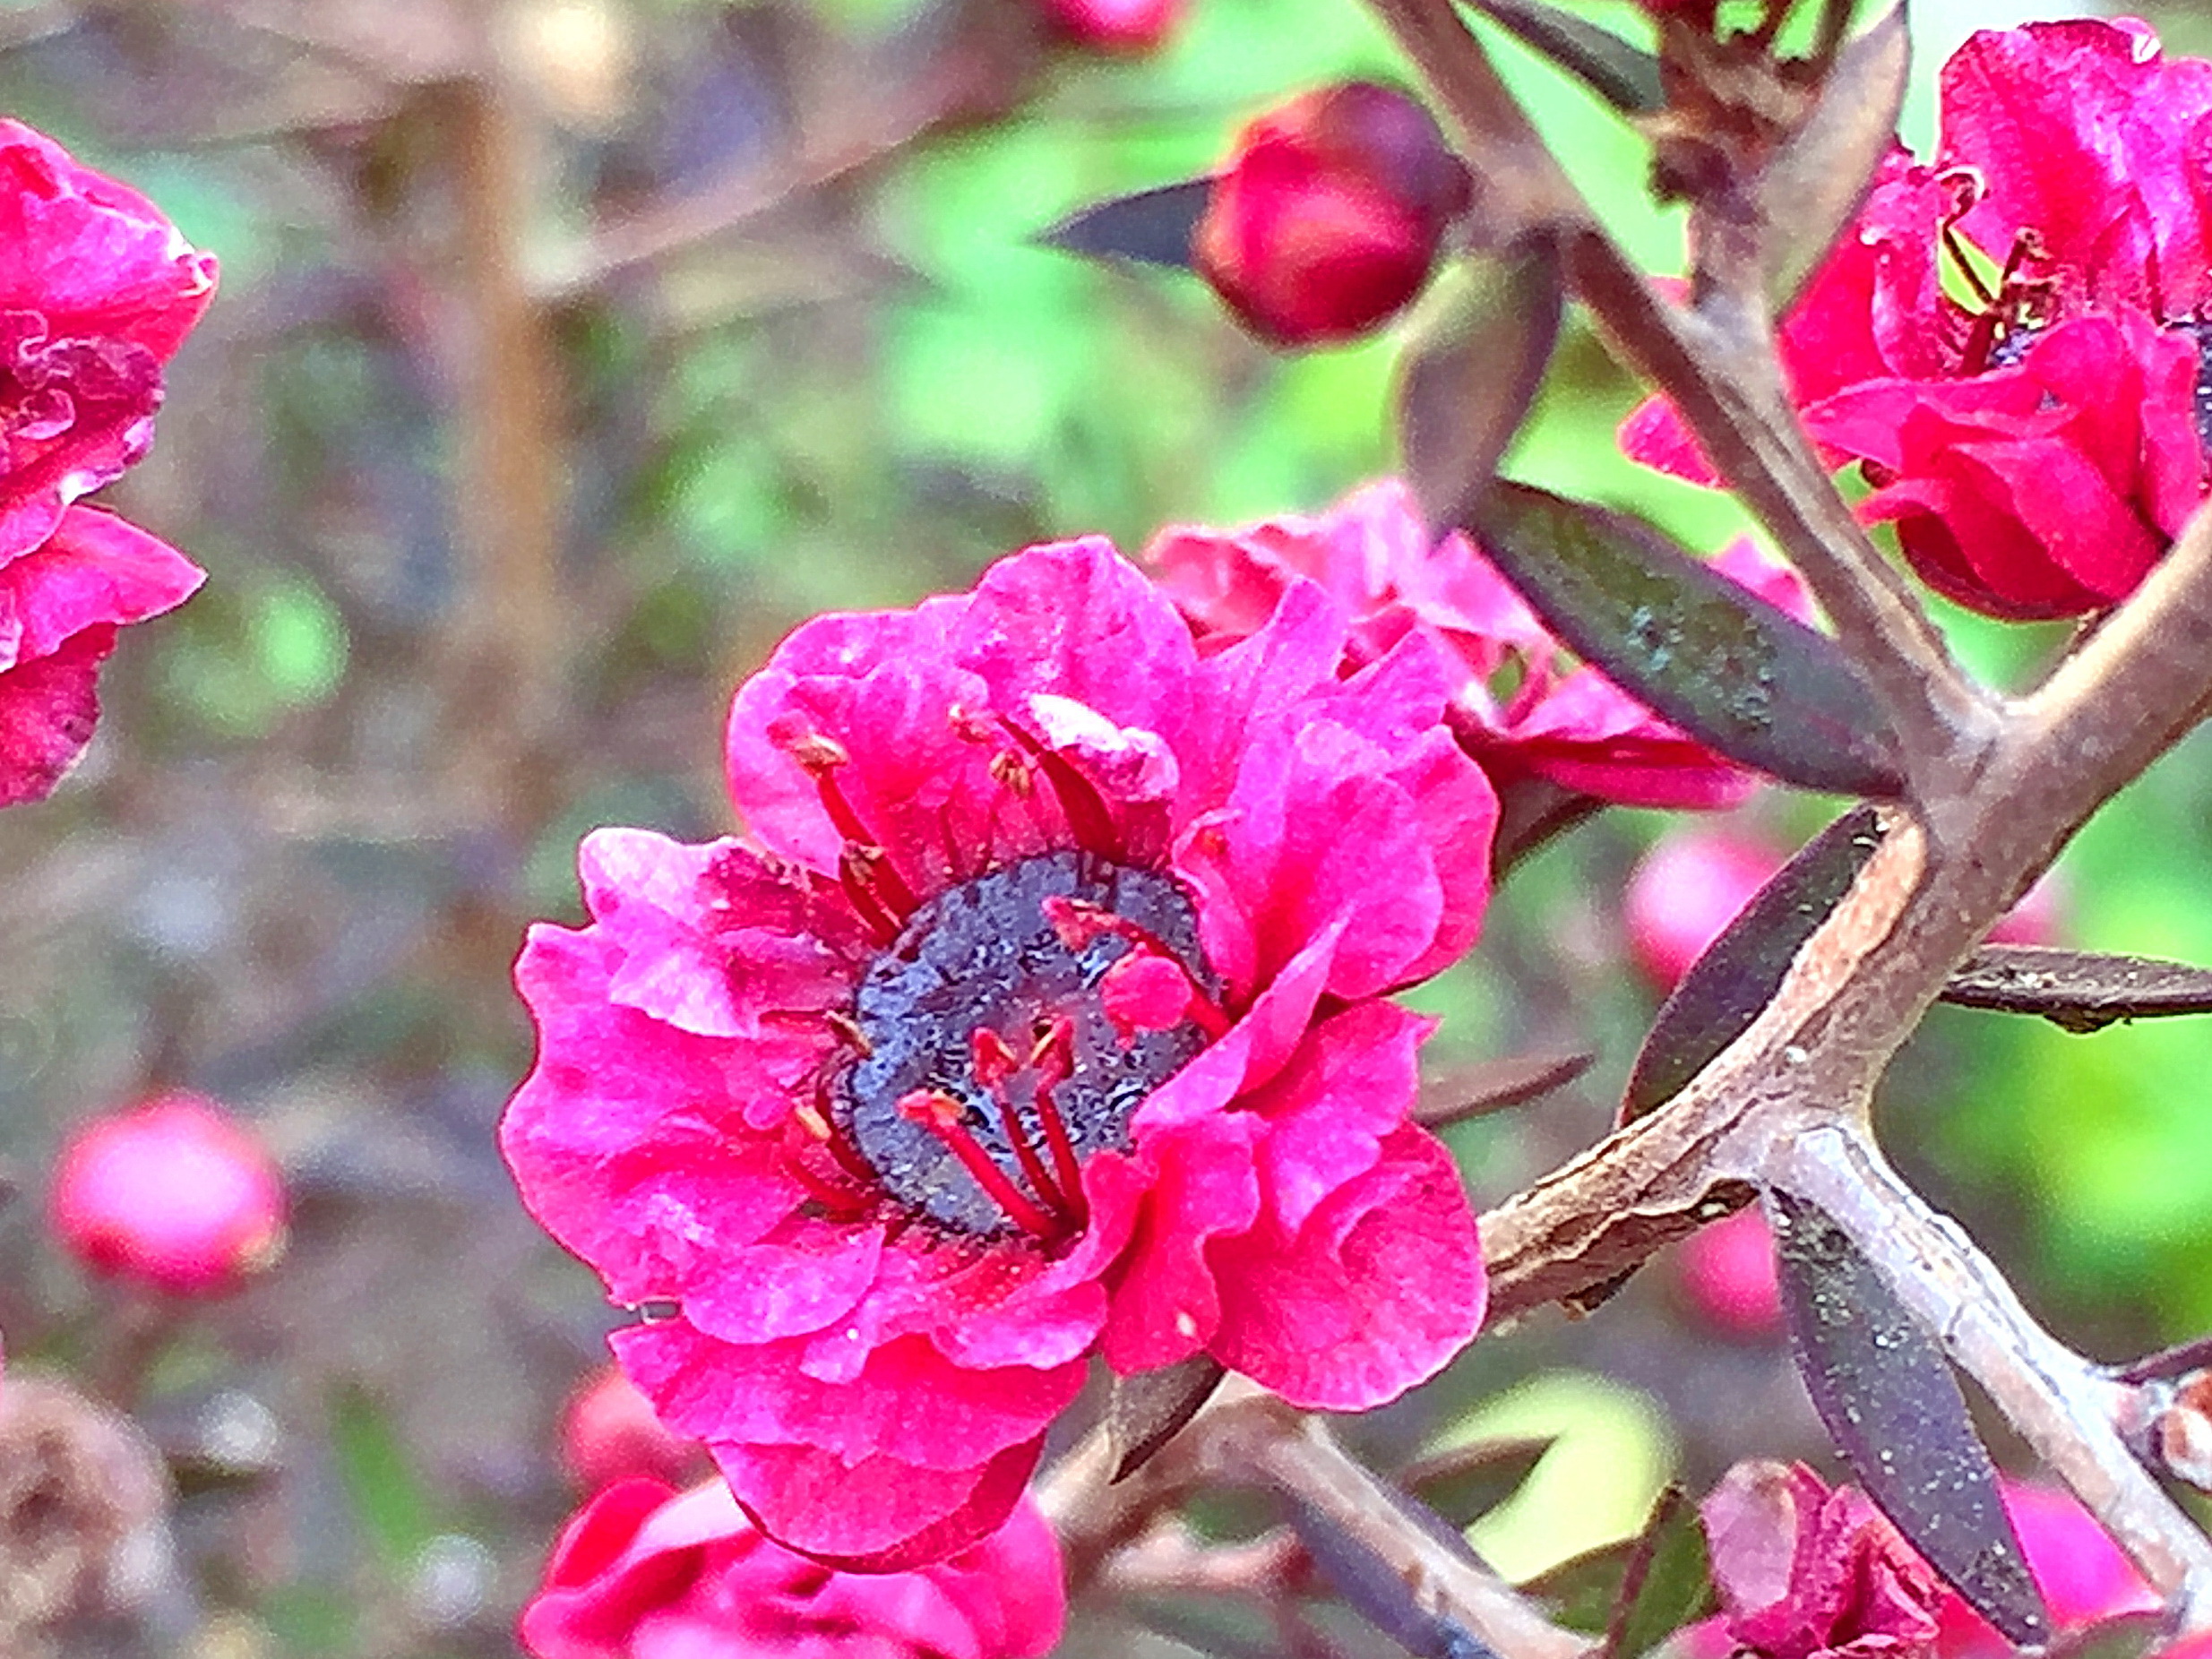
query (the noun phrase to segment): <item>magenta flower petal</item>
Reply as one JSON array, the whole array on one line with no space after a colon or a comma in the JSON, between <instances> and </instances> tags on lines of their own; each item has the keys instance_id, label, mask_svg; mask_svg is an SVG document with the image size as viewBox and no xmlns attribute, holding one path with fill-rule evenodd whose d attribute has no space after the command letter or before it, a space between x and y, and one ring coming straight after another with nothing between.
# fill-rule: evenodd
<instances>
[{"instance_id":1,"label":"magenta flower petal","mask_svg":"<svg viewBox=\"0 0 2212 1659\"><path fill-rule=\"evenodd\" d=\"M1480 1265L1471 1217L1442 1146L1407 1122L1422 1022L1375 999L1447 964L1474 941L1485 904L1495 796L1442 724L1451 685L1434 641L1407 637L1345 676L1345 614L1312 584L1287 583L1248 638L1209 652L1142 576L1095 540L1037 548L994 566L974 590L901 613L820 619L799 629L735 698L726 753L736 805L769 851L732 841L686 848L639 830L599 831L581 852L588 926L534 929L516 976L539 1029L538 1060L503 1122L502 1145L532 1212L626 1303L664 1304L614 1340L619 1360L672 1429L706 1442L748 1512L779 1542L831 1562L899 1568L961 1550L1002 1520L1094 1353L1126 1371L1211 1351L1332 1405L1372 1405L1440 1368L1480 1324ZM1295 1278L1303 1324L1263 1340L1230 1337L1225 1263L1240 1285ZM1396 1263L1433 1259L1443 1292L1424 1303Z\"/></svg>"}]
</instances>

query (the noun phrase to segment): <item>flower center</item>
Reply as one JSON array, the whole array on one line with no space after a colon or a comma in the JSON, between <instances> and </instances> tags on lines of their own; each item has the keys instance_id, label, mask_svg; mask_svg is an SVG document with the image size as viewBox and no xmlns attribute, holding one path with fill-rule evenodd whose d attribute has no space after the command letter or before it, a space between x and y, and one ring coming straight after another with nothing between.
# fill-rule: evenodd
<instances>
[{"instance_id":1,"label":"flower center","mask_svg":"<svg viewBox=\"0 0 2212 1659\"><path fill-rule=\"evenodd\" d=\"M1079 1232L1087 1219L1079 1167L1090 1154L1129 1147L1128 1122L1140 1104L1226 1027L1216 1001L1219 982L1203 958L1192 903L1171 877L1070 849L1023 858L951 888L916 906L895 938L863 975L850 1019L855 1061L839 1075L831 1105L838 1130L897 1203L946 1232L981 1237L1022 1233L1053 1242Z\"/></svg>"},{"instance_id":2,"label":"flower center","mask_svg":"<svg viewBox=\"0 0 2212 1659\"><path fill-rule=\"evenodd\" d=\"M2212 458L2212 319L2184 319L2164 323L2165 328L2188 336L2197 352L2197 367L2192 393L2193 424L2203 452ZM1986 367L1993 370L2017 366L2049 324L2017 324L1988 348Z\"/></svg>"}]
</instances>

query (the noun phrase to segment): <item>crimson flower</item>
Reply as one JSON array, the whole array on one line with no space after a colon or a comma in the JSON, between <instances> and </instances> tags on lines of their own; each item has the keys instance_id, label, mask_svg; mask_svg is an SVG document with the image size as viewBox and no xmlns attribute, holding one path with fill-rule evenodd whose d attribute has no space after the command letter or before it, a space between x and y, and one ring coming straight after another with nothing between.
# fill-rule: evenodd
<instances>
[{"instance_id":1,"label":"crimson flower","mask_svg":"<svg viewBox=\"0 0 2212 1659\"><path fill-rule=\"evenodd\" d=\"M2202 176L2212 134L2212 64L2165 58L2147 25L2127 19L2039 23L1975 35L1942 69L1941 147L1932 167L1896 150L1883 165L1867 204L1781 331L1784 363L1806 429L1836 464L1857 460L1876 488L1862 510L1871 520L1893 520L1905 556L1928 585L1970 608L2007 619L2062 616L2104 609L2134 589L2203 495L2212 428L2212 200ZM1631 454L1689 477L1711 477L1669 408L1653 402L1630 418L1622 436Z\"/></svg>"},{"instance_id":2,"label":"crimson flower","mask_svg":"<svg viewBox=\"0 0 2212 1659\"><path fill-rule=\"evenodd\" d=\"M1945 1591L1932 1571L1864 1495L1851 1486L1830 1490L1803 1466L1751 1461L1732 1468L1700 1507L1722 1613L1717 1622L1734 1647L1770 1659L1876 1659L1876 1655L1927 1654L1933 1646Z\"/></svg>"},{"instance_id":3,"label":"crimson flower","mask_svg":"<svg viewBox=\"0 0 2212 1659\"><path fill-rule=\"evenodd\" d=\"M521 1617L520 1638L533 1659L680 1659L725 1654L762 1659L1037 1659L1057 1642L1064 1620L1064 1590L1057 1541L1032 1503L1022 1503L1002 1527L954 1560L913 1571L871 1575L836 1571L776 1546L755 1529L719 1481L682 1493L655 1479L637 1478L602 1490L567 1524L548 1562L545 1584Z\"/></svg>"},{"instance_id":4,"label":"crimson flower","mask_svg":"<svg viewBox=\"0 0 2212 1659\"><path fill-rule=\"evenodd\" d=\"M116 477L146 451L161 393L161 369L212 295L215 262L188 247L168 220L136 192L80 166L50 141L15 122L0 119L0 806L43 798L88 743L97 716L96 672L115 644L116 629L173 607L196 589L202 573L172 548L117 519L73 503Z\"/></svg>"},{"instance_id":5,"label":"crimson flower","mask_svg":"<svg viewBox=\"0 0 2212 1659\"><path fill-rule=\"evenodd\" d=\"M1424 107L1400 90L1355 81L1305 93L1248 123L1215 179L1192 245L1197 271L1252 331L1278 347L1300 347L1354 338L1373 330L1409 303L1424 288L1447 231L1473 199L1469 176Z\"/></svg>"},{"instance_id":6,"label":"crimson flower","mask_svg":"<svg viewBox=\"0 0 2212 1659\"><path fill-rule=\"evenodd\" d=\"M1718 808L1738 804L1757 787L1760 778L1706 748L1636 702L1596 670L1563 661L1562 648L1503 578L1461 534L1432 538L1407 487L1393 478L1362 486L1320 517L1287 516L1228 531L1183 526L1162 531L1141 555L1201 634L1201 649L1218 649L1263 627L1285 590L1303 579L1321 582L1351 616L1347 668L1373 662L1414 633L1434 641L1454 675L1449 721L1467 750L1501 783L1528 774L1622 804L1683 809ZM1803 620L1810 611L1796 577L1743 542L1719 554L1714 565L1761 597Z\"/></svg>"},{"instance_id":7,"label":"crimson flower","mask_svg":"<svg viewBox=\"0 0 2212 1659\"><path fill-rule=\"evenodd\" d=\"M1044 10L1048 25L1072 44L1104 52L1139 55L1154 51L1165 44L1182 21L1186 0L1045 0Z\"/></svg>"},{"instance_id":8,"label":"crimson flower","mask_svg":"<svg viewBox=\"0 0 2212 1659\"><path fill-rule=\"evenodd\" d=\"M1125 1374L1208 1354L1305 1407L1365 1409L1435 1372L1477 1329L1485 1289L1470 1212L1446 1149L1407 1118L1425 1021L1386 999L1467 950L1485 908L1495 796L1440 721L1450 680L1440 652L1417 634L1344 678L1345 618L1318 586L1295 582L1247 640L1203 654L1166 599L1100 540L1036 547L994 565L974 589L901 612L821 617L797 629L736 696L726 752L731 795L758 839L689 847L639 830L596 831L580 855L589 926L533 928L516 976L539 1028L538 1061L504 1119L502 1146L531 1212L648 1319L612 1338L618 1359L674 1431L706 1441L746 1510L777 1541L831 1562L892 1569L951 1555L1008 1513L1094 1352Z\"/></svg>"}]
</instances>

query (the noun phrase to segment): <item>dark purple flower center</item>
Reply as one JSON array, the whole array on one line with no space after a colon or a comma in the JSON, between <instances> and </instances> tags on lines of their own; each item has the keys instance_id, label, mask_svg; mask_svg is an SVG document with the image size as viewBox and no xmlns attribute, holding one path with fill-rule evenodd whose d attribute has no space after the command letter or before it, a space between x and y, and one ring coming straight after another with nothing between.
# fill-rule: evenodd
<instances>
[{"instance_id":1,"label":"dark purple flower center","mask_svg":"<svg viewBox=\"0 0 2212 1659\"><path fill-rule=\"evenodd\" d=\"M948 1233L980 1237L1024 1234L1051 1241L1079 1232L1086 1217L1078 1171L1091 1154L1129 1148L1129 1121L1141 1101L1204 1048L1218 1027L1218 980L1203 958L1193 904L1172 877L1079 850L1028 856L945 890L914 907L896 937L863 975L850 1018L856 1059L839 1075L831 1104L837 1128L898 1205Z\"/></svg>"},{"instance_id":2,"label":"dark purple flower center","mask_svg":"<svg viewBox=\"0 0 2212 1659\"><path fill-rule=\"evenodd\" d=\"M2212 319L2184 319L2165 323L2165 328L2189 336L2197 351L2197 366L2192 396L2193 425L2206 456L2212 457ZM2018 366L2037 338L2051 325L2042 323L2016 324L1990 347L1985 367L1992 370Z\"/></svg>"}]
</instances>

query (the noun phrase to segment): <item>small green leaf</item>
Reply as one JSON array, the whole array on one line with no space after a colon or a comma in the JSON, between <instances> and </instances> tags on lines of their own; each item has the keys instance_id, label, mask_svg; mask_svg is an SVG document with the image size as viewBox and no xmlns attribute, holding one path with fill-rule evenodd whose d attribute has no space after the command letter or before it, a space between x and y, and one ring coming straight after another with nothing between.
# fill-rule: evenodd
<instances>
[{"instance_id":1,"label":"small green leaf","mask_svg":"<svg viewBox=\"0 0 2212 1659\"><path fill-rule=\"evenodd\" d=\"M2003 1635L2021 1646L2040 1646L2051 1638L2050 1617L2000 1497L1994 1467L1972 1423L1960 1388L1941 1349L1849 1237L1816 1205L1775 1189L1768 1193L1768 1215L1775 1231L1780 1285L1796 1362L1819 1415L1860 1484L1906 1538L1958 1594Z\"/></svg>"},{"instance_id":2,"label":"small green leaf","mask_svg":"<svg viewBox=\"0 0 2212 1659\"><path fill-rule=\"evenodd\" d=\"M1804 788L1881 798L1895 796L1903 788L1896 740L1872 692L1839 645L1715 572L1644 521L1502 479L1491 487L1466 523L1528 602L1562 639L1648 706L1728 757Z\"/></svg>"},{"instance_id":3,"label":"small green leaf","mask_svg":"<svg viewBox=\"0 0 2212 1659\"><path fill-rule=\"evenodd\" d=\"M1463 1528L1514 1494L1555 1442L1555 1437L1519 1437L1471 1442L1424 1458L1399 1472L1398 1483L1454 1526Z\"/></svg>"},{"instance_id":4,"label":"small green leaf","mask_svg":"<svg viewBox=\"0 0 2212 1659\"><path fill-rule=\"evenodd\" d=\"M385 1405L360 1387L342 1388L331 1405L331 1442L340 1476L356 1520L379 1562L391 1572L403 1572L441 1528L433 1512L431 1500Z\"/></svg>"},{"instance_id":5,"label":"small green leaf","mask_svg":"<svg viewBox=\"0 0 2212 1659\"><path fill-rule=\"evenodd\" d=\"M1639 1540L1631 1537L1597 1547L1563 1561L1517 1587L1547 1606L1554 1620L1569 1629L1600 1636L1608 1629Z\"/></svg>"},{"instance_id":6,"label":"small green leaf","mask_svg":"<svg viewBox=\"0 0 2212 1659\"><path fill-rule=\"evenodd\" d=\"M1455 523L1467 517L1495 477L1497 466L1529 413L1558 338L1565 295L1557 257L1548 240L1534 238L1494 254L1466 257L1442 275L1418 316L1416 343L1406 353L1396 396L1396 420L1406 474L1431 522Z\"/></svg>"},{"instance_id":7,"label":"small green leaf","mask_svg":"<svg viewBox=\"0 0 2212 1659\"><path fill-rule=\"evenodd\" d=\"M1664 1490L1630 1560L1606 1631L1600 1659L1639 1659L1676 1631L1711 1611L1715 1603L1705 1539L1696 1511L1678 1485Z\"/></svg>"},{"instance_id":8,"label":"small green leaf","mask_svg":"<svg viewBox=\"0 0 2212 1659\"><path fill-rule=\"evenodd\" d=\"M1661 1008L1634 1063L1620 1112L1622 1124L1640 1117L1668 1101L1751 1024L1771 1001L1799 950L1833 910L1879 844L1881 831L1874 809L1861 805L1834 822L1770 879L1683 976Z\"/></svg>"}]
</instances>

